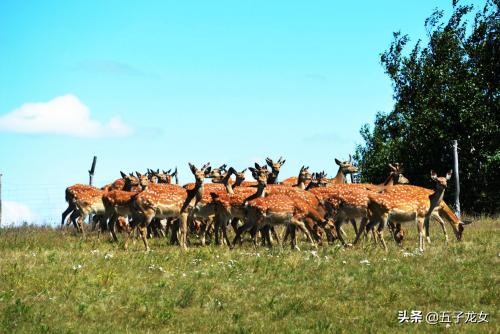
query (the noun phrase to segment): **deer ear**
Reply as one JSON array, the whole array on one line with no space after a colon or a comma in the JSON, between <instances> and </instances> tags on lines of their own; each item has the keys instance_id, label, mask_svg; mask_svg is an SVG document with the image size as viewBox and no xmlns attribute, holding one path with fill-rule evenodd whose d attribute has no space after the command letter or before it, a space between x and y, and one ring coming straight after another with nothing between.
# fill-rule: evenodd
<instances>
[{"instance_id":1,"label":"deer ear","mask_svg":"<svg viewBox=\"0 0 500 334\"><path fill-rule=\"evenodd\" d=\"M341 161L339 161L336 157L335 159L335 163L340 166L341 165Z\"/></svg>"},{"instance_id":2,"label":"deer ear","mask_svg":"<svg viewBox=\"0 0 500 334\"><path fill-rule=\"evenodd\" d=\"M431 179L435 181L437 180L437 175L432 169L431 171Z\"/></svg>"},{"instance_id":3,"label":"deer ear","mask_svg":"<svg viewBox=\"0 0 500 334\"><path fill-rule=\"evenodd\" d=\"M271 168L272 166L273 161L269 158L266 158L266 162Z\"/></svg>"},{"instance_id":4,"label":"deer ear","mask_svg":"<svg viewBox=\"0 0 500 334\"><path fill-rule=\"evenodd\" d=\"M138 172L136 170L136 174L138 178L141 178L142 175Z\"/></svg>"},{"instance_id":5,"label":"deer ear","mask_svg":"<svg viewBox=\"0 0 500 334\"><path fill-rule=\"evenodd\" d=\"M248 168L246 168L242 170L241 173L245 173L247 169Z\"/></svg>"},{"instance_id":6,"label":"deer ear","mask_svg":"<svg viewBox=\"0 0 500 334\"><path fill-rule=\"evenodd\" d=\"M349 162L352 162L352 157L350 153L349 156Z\"/></svg>"},{"instance_id":7,"label":"deer ear","mask_svg":"<svg viewBox=\"0 0 500 334\"><path fill-rule=\"evenodd\" d=\"M256 173L257 171L257 169L252 167L249 167L249 169L252 173Z\"/></svg>"},{"instance_id":8,"label":"deer ear","mask_svg":"<svg viewBox=\"0 0 500 334\"><path fill-rule=\"evenodd\" d=\"M261 169L261 166L257 163L254 164L254 165L256 169Z\"/></svg>"},{"instance_id":9,"label":"deer ear","mask_svg":"<svg viewBox=\"0 0 500 334\"><path fill-rule=\"evenodd\" d=\"M210 166L204 170L204 172L205 176L209 175L211 171L211 167Z\"/></svg>"},{"instance_id":10,"label":"deer ear","mask_svg":"<svg viewBox=\"0 0 500 334\"><path fill-rule=\"evenodd\" d=\"M282 160L281 165L284 165L285 161L286 163L286 158L285 160Z\"/></svg>"},{"instance_id":11,"label":"deer ear","mask_svg":"<svg viewBox=\"0 0 500 334\"><path fill-rule=\"evenodd\" d=\"M127 175L123 172L121 170L120 173L122 178L126 178Z\"/></svg>"},{"instance_id":12,"label":"deer ear","mask_svg":"<svg viewBox=\"0 0 500 334\"><path fill-rule=\"evenodd\" d=\"M446 180L450 180L453 172L452 170L449 170L447 174L446 175Z\"/></svg>"}]
</instances>

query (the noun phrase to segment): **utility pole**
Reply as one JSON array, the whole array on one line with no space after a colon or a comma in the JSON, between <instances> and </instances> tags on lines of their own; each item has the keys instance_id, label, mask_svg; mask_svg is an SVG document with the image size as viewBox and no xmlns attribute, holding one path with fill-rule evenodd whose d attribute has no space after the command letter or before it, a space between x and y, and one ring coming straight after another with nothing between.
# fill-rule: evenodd
<instances>
[{"instance_id":1,"label":"utility pole","mask_svg":"<svg viewBox=\"0 0 500 334\"><path fill-rule=\"evenodd\" d=\"M460 218L461 214L459 197L460 193L459 171L458 154L458 144L457 140L453 140L454 166L455 181L456 185L455 192L455 207L456 215Z\"/></svg>"}]
</instances>

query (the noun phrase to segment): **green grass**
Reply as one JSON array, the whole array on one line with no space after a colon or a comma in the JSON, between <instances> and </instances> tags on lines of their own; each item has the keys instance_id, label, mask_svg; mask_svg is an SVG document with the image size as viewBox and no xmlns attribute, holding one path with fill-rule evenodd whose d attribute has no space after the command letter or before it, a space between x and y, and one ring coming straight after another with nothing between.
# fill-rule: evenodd
<instances>
[{"instance_id":1,"label":"green grass","mask_svg":"<svg viewBox=\"0 0 500 334\"><path fill-rule=\"evenodd\" d=\"M452 241L447 246L437 225L432 225L433 242L422 256L414 252L417 245L415 227L407 225L411 232L405 242L407 256L390 241L388 254L366 242L352 249L343 249L337 245L320 247L315 254L306 242L301 243L302 252L276 246L273 250L253 247L248 243L233 250L215 246L199 247L193 238L191 248L186 252L168 244L166 239L151 240L152 253L145 254L140 239L126 253L122 249L123 244L111 244L104 237L99 240L92 234L85 240L72 232L30 227L0 230L0 333L20 332L49 333L189 333L212 332L235 333L305 333L344 332L348 333L435 332L461 332L498 333L500 329L498 317L500 244L499 230L500 219L482 218L466 229L463 242ZM490 313L488 324L453 324L447 329L444 324L399 324L397 318L399 310L444 311L469 311Z\"/></svg>"}]
</instances>

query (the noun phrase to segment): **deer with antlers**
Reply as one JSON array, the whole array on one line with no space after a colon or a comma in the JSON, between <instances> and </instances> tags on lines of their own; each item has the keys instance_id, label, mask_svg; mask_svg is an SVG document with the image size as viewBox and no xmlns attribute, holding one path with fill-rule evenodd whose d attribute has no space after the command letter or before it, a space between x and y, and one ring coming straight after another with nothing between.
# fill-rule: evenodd
<instances>
[{"instance_id":1,"label":"deer with antlers","mask_svg":"<svg viewBox=\"0 0 500 334\"><path fill-rule=\"evenodd\" d=\"M177 185L169 184L151 184L143 191L136 196L134 200L134 204L135 210L134 215L139 221L139 229L146 251L150 250L147 240L147 227L154 218L178 218L180 222L180 234L179 241L180 245L183 249L187 249L188 218L189 212L202 198L204 190L204 179L209 176L211 168L209 163L205 164L200 170L190 163L189 164L190 169L196 180L194 189L188 190ZM130 236L128 232L125 244L125 249L128 249L128 243Z\"/></svg>"}]
</instances>

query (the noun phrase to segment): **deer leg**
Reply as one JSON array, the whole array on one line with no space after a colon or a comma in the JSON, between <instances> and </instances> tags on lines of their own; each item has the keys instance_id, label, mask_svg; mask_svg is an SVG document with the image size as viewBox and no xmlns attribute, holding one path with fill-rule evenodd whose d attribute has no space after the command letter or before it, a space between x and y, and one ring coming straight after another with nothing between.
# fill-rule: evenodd
<instances>
[{"instance_id":1,"label":"deer leg","mask_svg":"<svg viewBox=\"0 0 500 334\"><path fill-rule=\"evenodd\" d=\"M417 217L417 228L419 236L419 249L422 253L424 250L424 223L425 217L424 219L420 218Z\"/></svg>"},{"instance_id":2,"label":"deer leg","mask_svg":"<svg viewBox=\"0 0 500 334\"><path fill-rule=\"evenodd\" d=\"M306 227L303 221L293 218L291 219L291 223L295 225L297 227L304 233L311 244L316 248L317 248L317 246L309 231Z\"/></svg>"},{"instance_id":3,"label":"deer leg","mask_svg":"<svg viewBox=\"0 0 500 334\"><path fill-rule=\"evenodd\" d=\"M239 220L239 218L233 218L230 223L233 229L234 233L236 233L238 228Z\"/></svg>"},{"instance_id":4,"label":"deer leg","mask_svg":"<svg viewBox=\"0 0 500 334\"><path fill-rule=\"evenodd\" d=\"M433 216L438 222L440 224L444 234L445 238L445 242L448 243L449 241L449 240L446 229L445 224L445 223L439 214L434 214Z\"/></svg>"},{"instance_id":5,"label":"deer leg","mask_svg":"<svg viewBox=\"0 0 500 334\"><path fill-rule=\"evenodd\" d=\"M273 236L276 241L277 244L280 244L281 242L281 241L278 234L275 229L274 226L271 225L270 228L270 230Z\"/></svg>"},{"instance_id":6,"label":"deer leg","mask_svg":"<svg viewBox=\"0 0 500 334\"><path fill-rule=\"evenodd\" d=\"M360 223L360 226L356 234L356 237L354 241L353 240L353 244L356 244L361 236L365 231L365 229L367 225L368 219L365 217L363 217Z\"/></svg>"},{"instance_id":7,"label":"deer leg","mask_svg":"<svg viewBox=\"0 0 500 334\"><path fill-rule=\"evenodd\" d=\"M178 219L176 220L171 222L170 228L171 232L170 243L172 245L179 244L180 242L178 236L177 236L179 228L179 221Z\"/></svg>"},{"instance_id":8,"label":"deer leg","mask_svg":"<svg viewBox=\"0 0 500 334\"><path fill-rule=\"evenodd\" d=\"M85 220L88 216L88 213L81 212L81 213L77 221L77 223L82 233L82 237L85 238L85 231L84 226Z\"/></svg>"},{"instance_id":9,"label":"deer leg","mask_svg":"<svg viewBox=\"0 0 500 334\"><path fill-rule=\"evenodd\" d=\"M383 231L387 221L387 219L383 219L380 223L378 228L377 231L377 235L382 245L382 246L387 253L388 250L387 245L384 238L383 233Z\"/></svg>"},{"instance_id":10,"label":"deer leg","mask_svg":"<svg viewBox=\"0 0 500 334\"><path fill-rule=\"evenodd\" d=\"M64 223L68 214L69 214L76 209L76 207L74 203L70 202L68 205L67 209L62 213L61 228L63 228Z\"/></svg>"},{"instance_id":11,"label":"deer leg","mask_svg":"<svg viewBox=\"0 0 500 334\"><path fill-rule=\"evenodd\" d=\"M221 219L221 222L220 222L222 230L223 239L226 245L231 248L231 243L228 237L227 232L227 220L225 219Z\"/></svg>"},{"instance_id":12,"label":"deer leg","mask_svg":"<svg viewBox=\"0 0 500 334\"><path fill-rule=\"evenodd\" d=\"M356 221L355 219L351 219L350 221L355 233L356 236L358 232L358 230L357 226Z\"/></svg>"},{"instance_id":13,"label":"deer leg","mask_svg":"<svg viewBox=\"0 0 500 334\"><path fill-rule=\"evenodd\" d=\"M75 228L78 232L81 232L80 227L78 223L78 219L81 213L78 209L75 209L71 214L67 222L67 224L68 226L71 222Z\"/></svg>"},{"instance_id":14,"label":"deer leg","mask_svg":"<svg viewBox=\"0 0 500 334\"><path fill-rule=\"evenodd\" d=\"M220 215L216 215L214 229L214 241L216 245L220 245L220 230L223 228L222 224L223 220L220 217Z\"/></svg>"},{"instance_id":15,"label":"deer leg","mask_svg":"<svg viewBox=\"0 0 500 334\"><path fill-rule=\"evenodd\" d=\"M113 213L108 221L108 229L113 242L117 242L118 240L116 233L116 224L118 217L118 215Z\"/></svg>"},{"instance_id":16,"label":"deer leg","mask_svg":"<svg viewBox=\"0 0 500 334\"><path fill-rule=\"evenodd\" d=\"M424 218L425 234L426 239L429 244L431 243L430 236L430 213L427 213Z\"/></svg>"},{"instance_id":17,"label":"deer leg","mask_svg":"<svg viewBox=\"0 0 500 334\"><path fill-rule=\"evenodd\" d=\"M241 226L237 228L236 234L233 240L233 247L235 246L237 241L241 243L241 234L246 232L247 231L248 231L255 227L255 222L247 217L247 220L244 225Z\"/></svg>"},{"instance_id":18,"label":"deer leg","mask_svg":"<svg viewBox=\"0 0 500 334\"><path fill-rule=\"evenodd\" d=\"M138 226L141 237L145 247L145 251L147 252L151 251L150 250L147 239L147 226L150 224L143 225L145 224L142 224Z\"/></svg>"},{"instance_id":19,"label":"deer leg","mask_svg":"<svg viewBox=\"0 0 500 334\"><path fill-rule=\"evenodd\" d=\"M341 242L343 246L348 246L348 245L345 241L342 234L343 234L343 231L341 227L343 222L342 220L336 220L335 223L335 227L337 231L340 231L340 233L338 233L338 237Z\"/></svg>"},{"instance_id":20,"label":"deer leg","mask_svg":"<svg viewBox=\"0 0 500 334\"><path fill-rule=\"evenodd\" d=\"M184 212L182 214L181 212L180 223L180 239L181 247L182 249L187 250L187 241L188 228L187 223L188 217L188 213Z\"/></svg>"}]
</instances>

